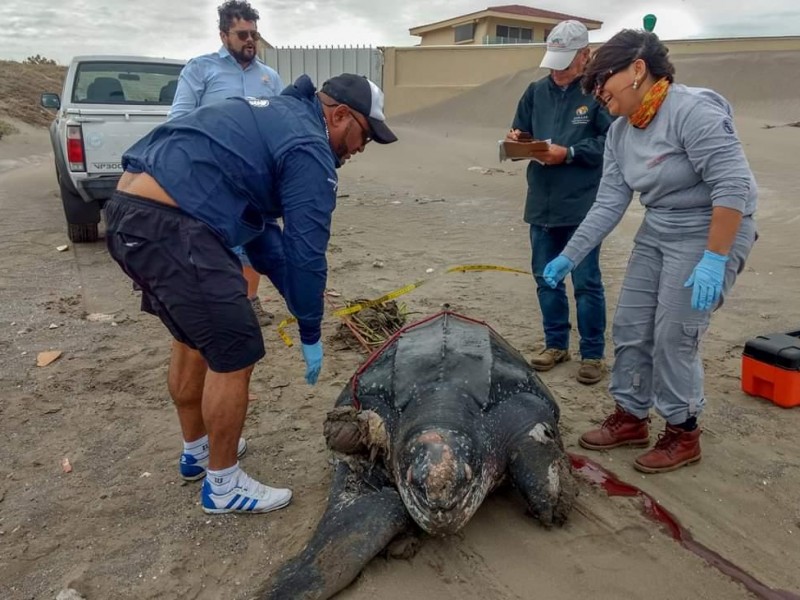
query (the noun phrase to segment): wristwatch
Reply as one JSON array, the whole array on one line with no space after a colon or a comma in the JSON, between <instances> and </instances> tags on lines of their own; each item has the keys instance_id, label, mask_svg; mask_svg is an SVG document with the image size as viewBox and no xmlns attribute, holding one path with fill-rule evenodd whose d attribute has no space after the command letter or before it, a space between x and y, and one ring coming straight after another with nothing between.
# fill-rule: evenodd
<instances>
[{"instance_id":1,"label":"wristwatch","mask_svg":"<svg viewBox=\"0 0 800 600\"><path fill-rule=\"evenodd\" d=\"M569 164L573 162L574 158L574 148L571 146L567 148L567 151L565 160L565 164Z\"/></svg>"}]
</instances>

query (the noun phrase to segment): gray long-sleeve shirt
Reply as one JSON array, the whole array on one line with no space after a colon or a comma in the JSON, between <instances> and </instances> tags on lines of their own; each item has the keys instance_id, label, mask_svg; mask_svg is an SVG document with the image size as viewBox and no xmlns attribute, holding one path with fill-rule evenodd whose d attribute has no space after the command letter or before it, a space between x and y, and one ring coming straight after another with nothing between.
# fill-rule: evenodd
<instances>
[{"instance_id":1,"label":"gray long-sleeve shirt","mask_svg":"<svg viewBox=\"0 0 800 600\"><path fill-rule=\"evenodd\" d=\"M718 206L732 208L750 217L756 210L758 188L734 127L731 105L721 96L710 90L673 84L653 121L644 129L634 128L626 118L617 119L608 131L605 148L603 174L595 203L562 253L577 264L609 234L619 222L631 201L634 191L638 191L650 224L668 230L677 227L689 227L708 230L712 208Z\"/></svg>"}]
</instances>

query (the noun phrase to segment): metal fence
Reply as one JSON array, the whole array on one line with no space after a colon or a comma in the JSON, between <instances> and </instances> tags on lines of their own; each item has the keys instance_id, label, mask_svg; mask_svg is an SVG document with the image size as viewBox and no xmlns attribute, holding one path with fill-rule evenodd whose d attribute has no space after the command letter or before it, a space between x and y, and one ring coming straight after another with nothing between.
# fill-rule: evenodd
<instances>
[{"instance_id":1,"label":"metal fence","mask_svg":"<svg viewBox=\"0 0 800 600\"><path fill-rule=\"evenodd\" d=\"M284 84L288 85L297 79L301 74L307 74L318 87L328 78L347 72L366 76L383 88L383 54L380 49L368 47L293 47L291 48L261 48L259 52L261 60L279 72Z\"/></svg>"}]
</instances>

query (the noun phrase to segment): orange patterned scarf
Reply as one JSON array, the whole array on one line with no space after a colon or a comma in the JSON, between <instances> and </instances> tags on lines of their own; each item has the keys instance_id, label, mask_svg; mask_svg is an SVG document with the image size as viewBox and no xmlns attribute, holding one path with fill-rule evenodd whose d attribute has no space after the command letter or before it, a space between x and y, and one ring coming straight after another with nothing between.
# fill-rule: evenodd
<instances>
[{"instance_id":1,"label":"orange patterned scarf","mask_svg":"<svg viewBox=\"0 0 800 600\"><path fill-rule=\"evenodd\" d=\"M629 118L629 122L636 128L643 129L647 127L654 118L667 95L670 87L670 83L667 78L662 78L654 84L651 88L645 95L640 106Z\"/></svg>"}]
</instances>

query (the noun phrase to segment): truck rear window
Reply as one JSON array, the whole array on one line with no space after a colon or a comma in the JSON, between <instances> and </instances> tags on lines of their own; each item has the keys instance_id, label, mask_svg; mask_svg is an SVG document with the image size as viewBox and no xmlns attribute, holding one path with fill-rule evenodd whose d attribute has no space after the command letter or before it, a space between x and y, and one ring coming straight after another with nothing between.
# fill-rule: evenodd
<instances>
[{"instance_id":1,"label":"truck rear window","mask_svg":"<svg viewBox=\"0 0 800 600\"><path fill-rule=\"evenodd\" d=\"M177 64L122 62L86 62L79 64L73 89L72 103L94 103L132 105L171 105L177 84L178 77L183 65Z\"/></svg>"}]
</instances>

